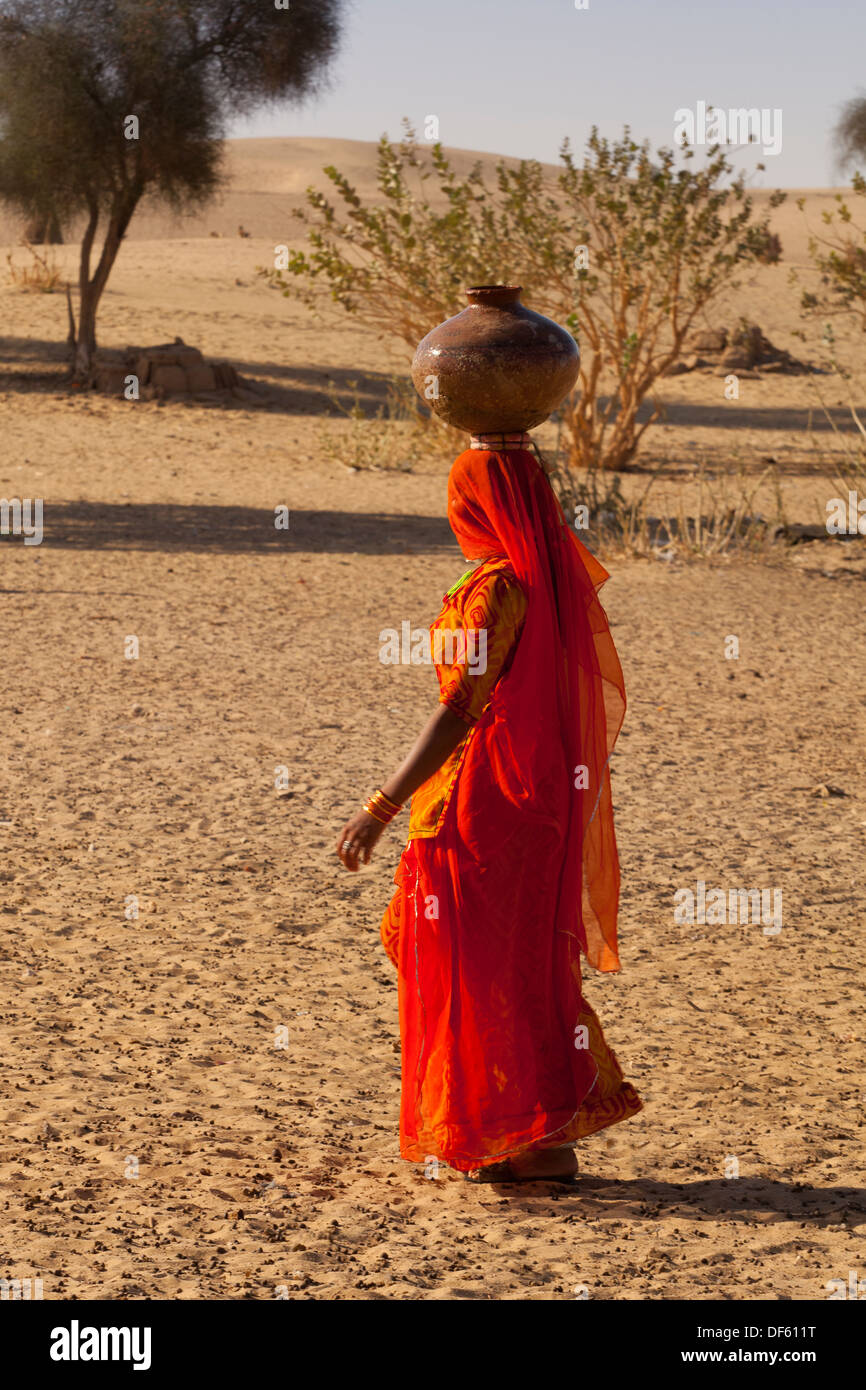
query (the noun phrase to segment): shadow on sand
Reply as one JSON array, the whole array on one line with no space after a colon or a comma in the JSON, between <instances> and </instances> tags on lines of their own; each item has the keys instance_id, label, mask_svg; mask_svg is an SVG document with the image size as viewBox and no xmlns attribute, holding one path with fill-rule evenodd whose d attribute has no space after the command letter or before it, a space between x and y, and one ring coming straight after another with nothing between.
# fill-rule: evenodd
<instances>
[{"instance_id":1,"label":"shadow on sand","mask_svg":"<svg viewBox=\"0 0 866 1390\"><path fill-rule=\"evenodd\" d=\"M411 554L458 550L445 517L325 510L290 509L289 530L276 530L274 510L214 505L111 503L83 500L53 504L45 501L42 545L31 547L34 554L47 549L114 550L283 554L295 552L311 553ZM0 545L23 545L22 537L1 536Z\"/></svg>"},{"instance_id":2,"label":"shadow on sand","mask_svg":"<svg viewBox=\"0 0 866 1390\"><path fill-rule=\"evenodd\" d=\"M341 408L347 410L357 404L368 417L387 405L396 373L313 365L301 365L269 361L231 360L235 367L264 398L260 408L227 396L209 408L233 410L261 409L298 416L331 416L342 420ZM830 406L825 414L817 399L810 401L808 385L803 385L803 406L753 406L732 402L709 404L682 401L667 403L662 423L679 428L713 428L736 431L745 429L774 431L826 433L836 428L846 431L853 428L848 406ZM0 390L32 391L69 393L68 352L65 342L37 339L0 337ZM149 401L140 403L145 409L201 409L199 402L179 396L157 407ZM646 401L637 418L646 420L652 406ZM139 403L117 400L126 409ZM606 398L600 398L599 407L606 405Z\"/></svg>"},{"instance_id":3,"label":"shadow on sand","mask_svg":"<svg viewBox=\"0 0 866 1390\"><path fill-rule=\"evenodd\" d=\"M178 396L160 403L146 401L132 402L116 397L118 408L171 409L207 408L218 410L262 410L298 416L331 416L342 420L341 408L347 411L358 405L369 418L387 405L393 385L393 373L311 365L296 366L272 362L250 362L231 358L232 364L262 397L260 406L235 399L226 391L218 401L203 403L189 397ZM87 394L71 386L68 349L64 342L38 339L3 337L0 341L0 390L51 395L73 395L78 398ZM107 400L112 398L93 393L94 398Z\"/></svg>"},{"instance_id":4,"label":"shadow on sand","mask_svg":"<svg viewBox=\"0 0 866 1390\"><path fill-rule=\"evenodd\" d=\"M610 1180L581 1172L573 1188L539 1182L528 1184L488 1184L501 1195L508 1194L530 1210L539 1202L576 1203L588 1218L619 1216L628 1220L651 1219L680 1212L693 1220L729 1220L751 1222L763 1218L762 1224L796 1223L816 1227L839 1223L855 1212L857 1225L866 1211L866 1189L854 1187L811 1188L800 1183L757 1179L706 1179L673 1183L646 1178Z\"/></svg>"}]
</instances>

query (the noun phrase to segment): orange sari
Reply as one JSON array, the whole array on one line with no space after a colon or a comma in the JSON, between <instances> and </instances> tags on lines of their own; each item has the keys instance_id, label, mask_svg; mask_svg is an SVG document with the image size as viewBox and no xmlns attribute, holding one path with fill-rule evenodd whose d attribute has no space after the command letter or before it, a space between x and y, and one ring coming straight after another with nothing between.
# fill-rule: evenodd
<instances>
[{"instance_id":1,"label":"orange sari","mask_svg":"<svg viewBox=\"0 0 866 1390\"><path fill-rule=\"evenodd\" d=\"M438 1157L461 1171L487 1165L524 1149L567 1144L640 1111L641 1101L624 1076L582 991L580 953L601 970L618 970L616 928L619 876L610 797L609 758L624 714L623 676L596 590L608 575L571 532L543 470L531 452L473 450L459 456L449 478L449 520L465 555L485 560L447 594L431 632L441 699L468 723L466 736L448 760L413 796L408 842L394 879L398 889L382 920L382 943L398 970L402 1051L401 1154L415 1163Z\"/></svg>"}]
</instances>

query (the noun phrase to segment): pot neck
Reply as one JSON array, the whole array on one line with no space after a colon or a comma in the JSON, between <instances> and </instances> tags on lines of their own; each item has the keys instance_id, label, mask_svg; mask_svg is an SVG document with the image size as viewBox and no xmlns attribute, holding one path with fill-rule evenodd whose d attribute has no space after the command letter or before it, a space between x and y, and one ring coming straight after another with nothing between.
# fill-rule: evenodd
<instances>
[{"instance_id":1,"label":"pot neck","mask_svg":"<svg viewBox=\"0 0 866 1390\"><path fill-rule=\"evenodd\" d=\"M489 433L474 434L470 436L470 448L495 452L513 450L527 450L531 444L531 439L529 434L525 432Z\"/></svg>"},{"instance_id":2,"label":"pot neck","mask_svg":"<svg viewBox=\"0 0 866 1390\"><path fill-rule=\"evenodd\" d=\"M491 285L471 287L465 290L470 307L483 307L506 308L520 303L520 297L523 287L514 285Z\"/></svg>"}]
</instances>

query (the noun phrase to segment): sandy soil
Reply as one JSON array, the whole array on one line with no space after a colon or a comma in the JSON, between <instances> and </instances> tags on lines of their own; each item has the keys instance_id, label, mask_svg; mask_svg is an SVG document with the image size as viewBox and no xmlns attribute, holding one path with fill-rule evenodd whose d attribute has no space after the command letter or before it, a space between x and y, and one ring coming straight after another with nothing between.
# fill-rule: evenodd
<instances>
[{"instance_id":1,"label":"sandy soil","mask_svg":"<svg viewBox=\"0 0 866 1390\"><path fill-rule=\"evenodd\" d=\"M343 317L319 323L254 280L301 177L274 141L235 148L231 211L185 228L145 221L124 249L106 297L100 336L107 347L182 338L266 384L267 408L121 402L69 394L61 384L64 302L2 288L0 493L45 498L44 544L2 540L2 710L6 755L0 786L3 1090L0 1154L0 1274L43 1279L45 1298L563 1299L815 1299L864 1261L861 923L866 855L864 565L860 544L804 544L768 563L616 561L605 599L626 672L631 707L613 767L623 877L621 975L588 977L587 992L646 1108L640 1117L584 1144L576 1191L480 1189L404 1165L396 1151L399 1057L395 982L376 933L402 843L395 824L368 870L353 878L338 866L331 844L349 812L399 759L437 697L431 670L379 664L381 627L426 624L463 566L444 519L445 459L424 461L411 473L349 472L320 450L328 394L359 378L374 405L398 359ZM651 444L686 479L697 457L758 473L765 455L782 460L791 511L810 522L832 491L817 471L803 378L756 379L729 413L717 377L672 380L670 416ZM673 893L701 881L712 887L782 890L783 927L677 925ZM784 266L763 270L746 292L749 313L773 339L801 354L795 298ZM255 236L210 238L242 219ZM291 507L290 531L274 530L274 507ZM295 162L327 162L311 140ZM739 660L725 659L728 636L739 637Z\"/></svg>"}]
</instances>

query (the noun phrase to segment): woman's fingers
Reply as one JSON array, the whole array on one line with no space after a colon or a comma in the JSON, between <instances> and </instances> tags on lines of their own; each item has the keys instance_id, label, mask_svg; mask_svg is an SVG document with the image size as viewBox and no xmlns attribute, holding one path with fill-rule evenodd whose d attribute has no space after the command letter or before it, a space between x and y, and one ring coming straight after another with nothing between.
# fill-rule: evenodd
<instances>
[{"instance_id":1,"label":"woman's fingers","mask_svg":"<svg viewBox=\"0 0 866 1390\"><path fill-rule=\"evenodd\" d=\"M339 838L337 846L337 854L346 868L352 871L357 871L359 867L359 855L364 847L364 831L356 829L350 822L344 829ZM369 848L366 854L365 862L369 862Z\"/></svg>"},{"instance_id":2,"label":"woman's fingers","mask_svg":"<svg viewBox=\"0 0 866 1390\"><path fill-rule=\"evenodd\" d=\"M346 824L338 839L335 851L346 868L356 872L360 868L359 857L363 855L363 864L369 864L373 848L383 828L381 824L364 812Z\"/></svg>"},{"instance_id":3,"label":"woman's fingers","mask_svg":"<svg viewBox=\"0 0 866 1390\"><path fill-rule=\"evenodd\" d=\"M338 856L345 867L351 870L356 870L358 866L357 861L357 854L358 846L352 832L351 826L347 825L341 833L337 847Z\"/></svg>"}]
</instances>

